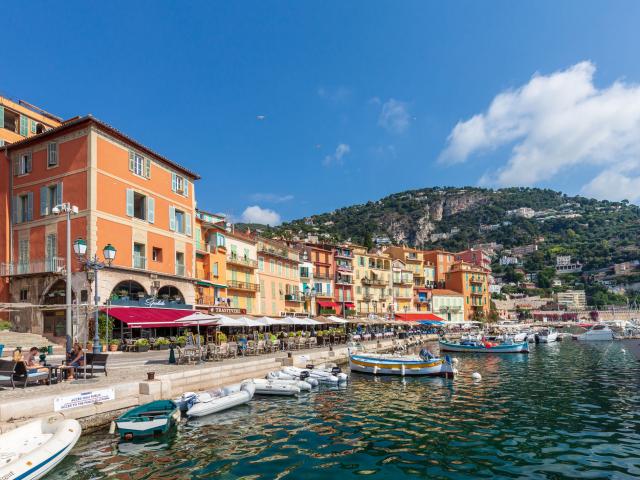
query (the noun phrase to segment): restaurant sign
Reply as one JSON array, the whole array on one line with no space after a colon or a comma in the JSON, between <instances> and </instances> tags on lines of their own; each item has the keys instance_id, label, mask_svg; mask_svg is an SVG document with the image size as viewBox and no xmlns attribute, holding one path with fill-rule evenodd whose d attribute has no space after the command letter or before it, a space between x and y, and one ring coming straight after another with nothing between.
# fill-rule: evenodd
<instances>
[{"instance_id":1,"label":"restaurant sign","mask_svg":"<svg viewBox=\"0 0 640 480\"><path fill-rule=\"evenodd\" d=\"M236 314L247 314L246 309L242 308L237 308L221 306L213 306L209 308L210 313Z\"/></svg>"},{"instance_id":2,"label":"restaurant sign","mask_svg":"<svg viewBox=\"0 0 640 480\"><path fill-rule=\"evenodd\" d=\"M78 393L66 396L58 397L54 399L54 412L76 408L83 407L116 399L115 398L115 392L113 388L105 389Z\"/></svg>"}]
</instances>

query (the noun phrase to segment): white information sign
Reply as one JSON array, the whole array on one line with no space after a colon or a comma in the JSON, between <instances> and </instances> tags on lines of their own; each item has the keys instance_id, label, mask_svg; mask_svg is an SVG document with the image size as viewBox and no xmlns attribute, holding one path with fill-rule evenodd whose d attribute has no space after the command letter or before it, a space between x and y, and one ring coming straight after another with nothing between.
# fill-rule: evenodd
<instances>
[{"instance_id":1,"label":"white information sign","mask_svg":"<svg viewBox=\"0 0 640 480\"><path fill-rule=\"evenodd\" d=\"M54 412L86 406L116 399L115 398L115 392L113 388L108 389L104 389L93 391L78 393L71 395L54 398Z\"/></svg>"}]
</instances>

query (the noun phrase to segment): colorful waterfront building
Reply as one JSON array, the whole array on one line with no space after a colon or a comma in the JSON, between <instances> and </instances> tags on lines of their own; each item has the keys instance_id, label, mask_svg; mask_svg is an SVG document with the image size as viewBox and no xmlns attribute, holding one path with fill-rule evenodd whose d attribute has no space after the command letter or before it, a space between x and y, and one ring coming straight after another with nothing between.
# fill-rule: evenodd
<instances>
[{"instance_id":1,"label":"colorful waterfront building","mask_svg":"<svg viewBox=\"0 0 640 480\"><path fill-rule=\"evenodd\" d=\"M311 316L315 315L315 300L314 279L313 275L314 267L313 263L309 261L308 255L308 251L302 248L299 254L300 263L299 264L299 290L303 300L303 313Z\"/></svg>"},{"instance_id":2,"label":"colorful waterfront building","mask_svg":"<svg viewBox=\"0 0 640 480\"><path fill-rule=\"evenodd\" d=\"M333 246L329 245L312 243L307 243L302 245L303 258L305 262L310 262L313 266L313 289L310 293L314 307L315 315L335 315L338 311L340 307L334 300L335 276L333 252Z\"/></svg>"},{"instance_id":3,"label":"colorful waterfront building","mask_svg":"<svg viewBox=\"0 0 640 480\"><path fill-rule=\"evenodd\" d=\"M423 252L423 259L435 267L435 283L440 288L444 288L446 277L446 273L450 270L451 266L455 261L455 254L444 250L428 250Z\"/></svg>"},{"instance_id":4,"label":"colorful waterfront building","mask_svg":"<svg viewBox=\"0 0 640 480\"><path fill-rule=\"evenodd\" d=\"M413 268L407 268L406 264L401 260L392 260L392 267L393 299L394 311L400 313L405 312L409 312L413 310L413 289L414 285Z\"/></svg>"},{"instance_id":5,"label":"colorful waterfront building","mask_svg":"<svg viewBox=\"0 0 640 480\"><path fill-rule=\"evenodd\" d=\"M41 133L61 125L62 119L22 100L13 100L6 97L0 96L0 147L12 143L17 142Z\"/></svg>"},{"instance_id":6,"label":"colorful waterfront building","mask_svg":"<svg viewBox=\"0 0 640 480\"><path fill-rule=\"evenodd\" d=\"M0 172L0 182L9 185L7 204L10 210L8 242L9 246L8 258L0 265L0 274L5 281L10 280L10 301L45 307L18 310L11 315L17 330L44 334L59 341L65 332L66 244L80 238L86 241L88 256L101 256L104 248L109 244L118 251L113 263L100 272L97 288L101 302L113 305L158 305L189 309L195 300L194 279L195 273L193 232L195 205L194 182L198 175L91 116L76 118L3 147L4 167ZM72 298L75 305L89 304L95 286L79 262L72 258ZM62 203L73 205L70 239L66 234L66 216L55 214ZM87 339L86 322L76 316L75 336Z\"/></svg>"},{"instance_id":7,"label":"colorful waterfront building","mask_svg":"<svg viewBox=\"0 0 640 480\"><path fill-rule=\"evenodd\" d=\"M338 315L345 317L355 314L355 309L353 283L353 245L345 244L334 247L333 251L333 255L335 278L334 300L337 304L336 311Z\"/></svg>"},{"instance_id":8,"label":"colorful waterfront building","mask_svg":"<svg viewBox=\"0 0 640 480\"><path fill-rule=\"evenodd\" d=\"M202 210L197 210L194 234L196 271L196 308L216 314L220 309L217 307L231 307L231 300L227 295L227 271L226 218L222 215L209 213Z\"/></svg>"},{"instance_id":9,"label":"colorful waterfront building","mask_svg":"<svg viewBox=\"0 0 640 480\"><path fill-rule=\"evenodd\" d=\"M381 252L368 252L365 247L354 246L355 296L356 310L358 315L365 316L371 314L381 315L388 313L392 300L393 293L391 259L388 255Z\"/></svg>"},{"instance_id":10,"label":"colorful waterfront building","mask_svg":"<svg viewBox=\"0 0 640 480\"><path fill-rule=\"evenodd\" d=\"M462 293L447 289L433 289L430 291L431 311L446 321L451 322L462 322L465 320L464 297Z\"/></svg>"},{"instance_id":11,"label":"colorful waterfront building","mask_svg":"<svg viewBox=\"0 0 640 480\"><path fill-rule=\"evenodd\" d=\"M456 261L463 261L481 268L490 269L491 263L491 257L488 253L483 250L475 248L471 248L457 253L454 256Z\"/></svg>"},{"instance_id":12,"label":"colorful waterfront building","mask_svg":"<svg viewBox=\"0 0 640 480\"><path fill-rule=\"evenodd\" d=\"M232 230L225 233L227 252L226 264L227 286L227 294L230 299L230 306L248 314L259 313L258 296L260 289L256 274L258 267L256 241L249 233L243 233L236 230Z\"/></svg>"},{"instance_id":13,"label":"colorful waterfront building","mask_svg":"<svg viewBox=\"0 0 640 480\"><path fill-rule=\"evenodd\" d=\"M446 273L445 288L462 293L464 300L464 318L467 320L478 320L487 318L490 308L490 295L488 285L488 278L490 271L466 262L456 262L452 264L450 271Z\"/></svg>"},{"instance_id":14,"label":"colorful waterfront building","mask_svg":"<svg viewBox=\"0 0 640 480\"><path fill-rule=\"evenodd\" d=\"M280 316L290 314L303 313L305 301L300 290L300 255L299 250L295 249L280 241L260 237L256 237L256 244L258 259L258 276L260 288L259 312L261 315Z\"/></svg>"}]
</instances>

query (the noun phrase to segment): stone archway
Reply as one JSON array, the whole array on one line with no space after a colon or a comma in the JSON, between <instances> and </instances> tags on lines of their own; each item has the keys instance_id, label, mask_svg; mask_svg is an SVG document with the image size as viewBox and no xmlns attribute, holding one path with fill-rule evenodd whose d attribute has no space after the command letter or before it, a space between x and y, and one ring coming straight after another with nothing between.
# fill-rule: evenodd
<instances>
[{"instance_id":1,"label":"stone archway","mask_svg":"<svg viewBox=\"0 0 640 480\"><path fill-rule=\"evenodd\" d=\"M158 299L174 303L180 304L184 304L185 300L184 296L180 290L176 287L172 285L166 285L161 287L158 291L157 296Z\"/></svg>"},{"instance_id":2,"label":"stone archway","mask_svg":"<svg viewBox=\"0 0 640 480\"><path fill-rule=\"evenodd\" d=\"M110 294L110 300L120 300L137 301L141 298L144 298L148 295L146 290L139 282L132 280L124 280L115 285Z\"/></svg>"}]
</instances>

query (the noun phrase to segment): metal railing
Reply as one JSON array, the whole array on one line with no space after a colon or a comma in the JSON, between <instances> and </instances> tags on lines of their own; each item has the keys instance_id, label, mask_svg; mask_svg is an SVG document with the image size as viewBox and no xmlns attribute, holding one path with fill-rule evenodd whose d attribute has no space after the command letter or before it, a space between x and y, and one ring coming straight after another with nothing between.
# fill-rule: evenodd
<instances>
[{"instance_id":1,"label":"metal railing","mask_svg":"<svg viewBox=\"0 0 640 480\"><path fill-rule=\"evenodd\" d=\"M389 282L379 278L364 278L362 279L361 280L362 284L366 285L377 286L387 286Z\"/></svg>"},{"instance_id":2,"label":"metal railing","mask_svg":"<svg viewBox=\"0 0 640 480\"><path fill-rule=\"evenodd\" d=\"M227 263L230 263L249 267L253 268L257 268L258 264L259 263L255 260L248 258L238 256L230 255L228 256L227 257Z\"/></svg>"},{"instance_id":3,"label":"metal railing","mask_svg":"<svg viewBox=\"0 0 640 480\"><path fill-rule=\"evenodd\" d=\"M227 287L240 290L257 291L261 290L259 284L256 284L247 282L243 282L235 280L227 280Z\"/></svg>"},{"instance_id":4,"label":"metal railing","mask_svg":"<svg viewBox=\"0 0 640 480\"><path fill-rule=\"evenodd\" d=\"M176 264L175 267L176 275L179 276L185 276L185 265L183 264Z\"/></svg>"},{"instance_id":5,"label":"metal railing","mask_svg":"<svg viewBox=\"0 0 640 480\"><path fill-rule=\"evenodd\" d=\"M299 302L303 302L304 300L300 294L285 294L285 301Z\"/></svg>"},{"instance_id":6,"label":"metal railing","mask_svg":"<svg viewBox=\"0 0 640 480\"><path fill-rule=\"evenodd\" d=\"M30 262L26 262L4 263L0 264L0 276L6 276L21 275L43 273L61 273L65 268L65 259L62 257L52 257L47 259Z\"/></svg>"},{"instance_id":7,"label":"metal railing","mask_svg":"<svg viewBox=\"0 0 640 480\"><path fill-rule=\"evenodd\" d=\"M146 269L146 257L137 255L133 255L133 268L140 269Z\"/></svg>"}]
</instances>

